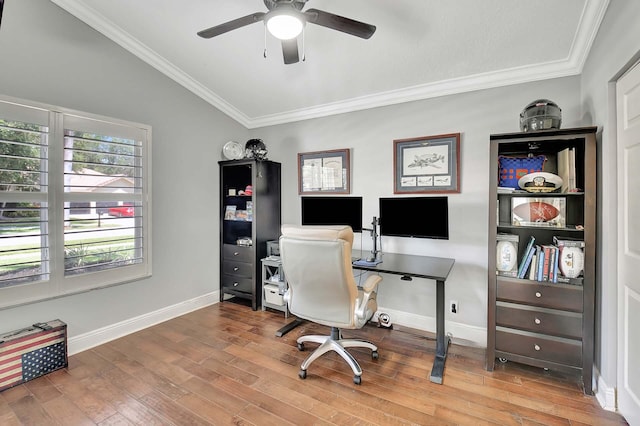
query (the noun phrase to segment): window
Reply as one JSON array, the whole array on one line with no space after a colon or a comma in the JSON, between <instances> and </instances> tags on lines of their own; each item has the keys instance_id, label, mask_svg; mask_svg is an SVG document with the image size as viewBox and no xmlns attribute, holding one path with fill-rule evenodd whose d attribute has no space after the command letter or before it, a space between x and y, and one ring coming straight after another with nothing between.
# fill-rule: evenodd
<instances>
[{"instance_id":1,"label":"window","mask_svg":"<svg viewBox=\"0 0 640 426\"><path fill-rule=\"evenodd\" d=\"M149 189L150 127L142 125L0 97L0 308L135 280L150 275L150 214Z\"/></svg>"}]
</instances>

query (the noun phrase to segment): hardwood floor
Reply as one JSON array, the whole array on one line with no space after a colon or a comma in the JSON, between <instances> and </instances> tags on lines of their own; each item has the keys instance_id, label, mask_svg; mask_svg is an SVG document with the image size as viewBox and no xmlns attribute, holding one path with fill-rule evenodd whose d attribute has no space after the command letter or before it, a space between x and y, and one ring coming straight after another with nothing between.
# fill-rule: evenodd
<instances>
[{"instance_id":1,"label":"hardwood floor","mask_svg":"<svg viewBox=\"0 0 640 426\"><path fill-rule=\"evenodd\" d=\"M69 367L0 393L0 425L207 425L224 424L247 425L407 425L453 424L466 425L625 425L624 419L618 415L601 409L595 398L583 394L577 378L510 363L499 365L493 373L484 370L484 350L454 344L450 347L442 385L433 384L428 379L433 360L435 342L410 329L381 329L371 325L357 331L345 331L344 335L366 338L378 344L380 359L374 361L365 350L351 349L364 370L362 385L353 385L351 369L336 354L328 354L311 364L305 381L298 378L299 365L309 352L298 352L295 340L301 334L328 334L328 328L306 323L281 338L274 337L276 330L288 322L280 311L253 311L243 304L227 301L160 324L70 357Z\"/></svg>"}]
</instances>

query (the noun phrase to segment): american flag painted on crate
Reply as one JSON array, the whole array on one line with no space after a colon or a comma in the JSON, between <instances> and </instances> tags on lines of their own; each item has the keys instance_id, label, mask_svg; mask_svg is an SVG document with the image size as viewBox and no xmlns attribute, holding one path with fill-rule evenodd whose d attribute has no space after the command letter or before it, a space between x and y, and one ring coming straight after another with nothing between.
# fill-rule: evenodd
<instances>
[{"instance_id":1,"label":"american flag painted on crate","mask_svg":"<svg viewBox=\"0 0 640 426\"><path fill-rule=\"evenodd\" d=\"M67 349L67 325L58 319L44 323L39 323L24 329L0 335L0 391L23 383L64 367L68 366Z\"/></svg>"}]
</instances>

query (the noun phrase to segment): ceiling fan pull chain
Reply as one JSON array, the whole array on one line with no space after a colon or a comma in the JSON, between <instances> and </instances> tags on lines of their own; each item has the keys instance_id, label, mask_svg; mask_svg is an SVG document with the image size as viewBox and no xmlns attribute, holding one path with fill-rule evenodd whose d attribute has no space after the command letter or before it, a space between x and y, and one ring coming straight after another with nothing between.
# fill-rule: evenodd
<instances>
[{"instance_id":1,"label":"ceiling fan pull chain","mask_svg":"<svg viewBox=\"0 0 640 426\"><path fill-rule=\"evenodd\" d=\"M302 34L302 60L303 62L306 61L305 43L305 30L303 27Z\"/></svg>"},{"instance_id":2,"label":"ceiling fan pull chain","mask_svg":"<svg viewBox=\"0 0 640 426\"><path fill-rule=\"evenodd\" d=\"M265 24L264 27L264 47L263 56L266 60L267 56L267 28Z\"/></svg>"}]
</instances>

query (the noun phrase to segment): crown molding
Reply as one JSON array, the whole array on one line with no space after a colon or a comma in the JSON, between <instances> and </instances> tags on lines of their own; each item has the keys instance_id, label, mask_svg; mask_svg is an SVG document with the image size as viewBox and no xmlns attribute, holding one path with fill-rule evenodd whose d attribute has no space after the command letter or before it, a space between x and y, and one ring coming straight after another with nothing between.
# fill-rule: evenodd
<instances>
[{"instance_id":1,"label":"crown molding","mask_svg":"<svg viewBox=\"0 0 640 426\"><path fill-rule=\"evenodd\" d=\"M531 82L576 75L581 73L598 30L610 0L587 0L568 57L562 60L480 74L409 87L331 103L269 115L254 117L249 117L241 111L161 56L156 52L98 13L79 0L50 0L55 4L104 35L113 41L247 128L251 129L341 114L409 102L474 91Z\"/></svg>"},{"instance_id":2,"label":"crown molding","mask_svg":"<svg viewBox=\"0 0 640 426\"><path fill-rule=\"evenodd\" d=\"M221 97L197 81L153 50L133 37L114 23L79 0L50 0L55 4L110 39L143 61L150 65L238 122L246 127L250 127L251 119Z\"/></svg>"}]
</instances>

